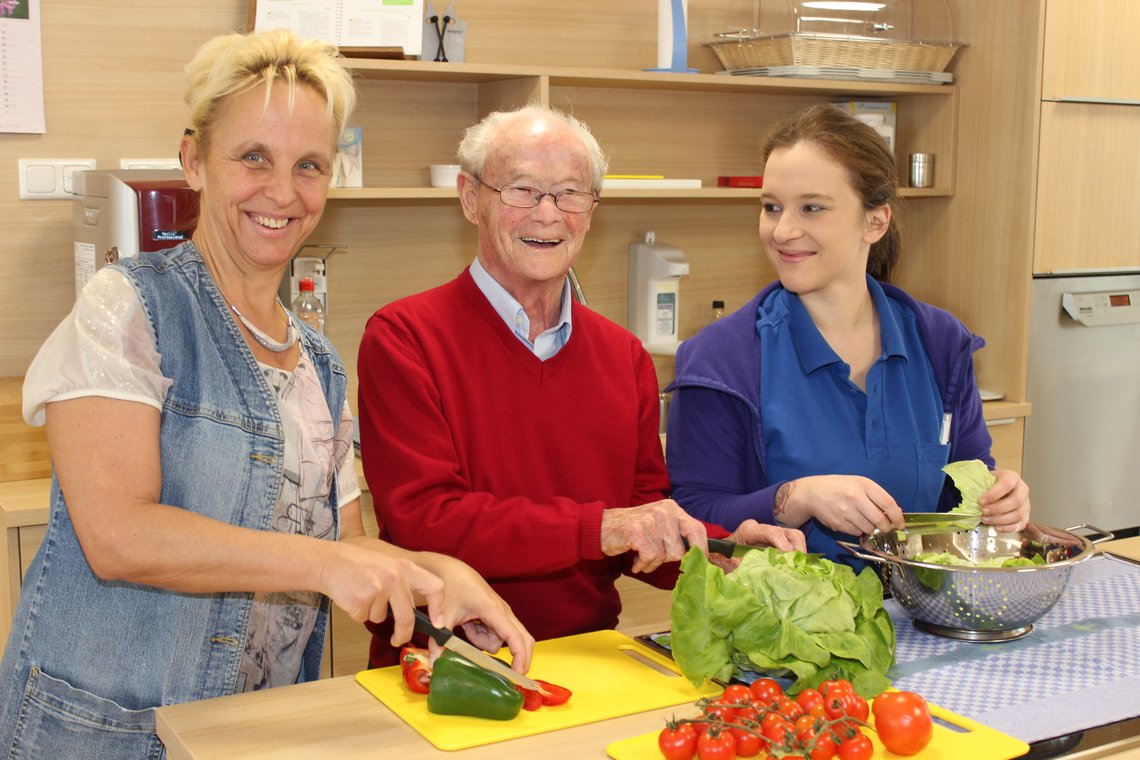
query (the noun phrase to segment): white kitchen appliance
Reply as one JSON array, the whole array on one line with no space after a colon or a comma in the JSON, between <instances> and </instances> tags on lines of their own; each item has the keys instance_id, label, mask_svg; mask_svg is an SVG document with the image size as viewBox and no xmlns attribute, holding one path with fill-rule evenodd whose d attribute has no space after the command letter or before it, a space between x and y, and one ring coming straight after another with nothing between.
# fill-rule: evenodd
<instances>
[{"instance_id":1,"label":"white kitchen appliance","mask_svg":"<svg viewBox=\"0 0 1140 760\"><path fill-rule=\"evenodd\" d=\"M156 251L175 246L191 237L195 229L199 211L198 193L188 187L181 170L93 170L75 173L72 212L76 293L104 265L145 252Z\"/></svg>"},{"instance_id":2,"label":"white kitchen appliance","mask_svg":"<svg viewBox=\"0 0 1140 760\"><path fill-rule=\"evenodd\" d=\"M1033 519L1050 525L1071 526L1086 522L1114 532L1140 526L1140 272L1035 277L1033 282L1028 375L1028 399L1033 409L1026 420L1023 477L1030 487Z\"/></svg>"},{"instance_id":3,"label":"white kitchen appliance","mask_svg":"<svg viewBox=\"0 0 1140 760\"><path fill-rule=\"evenodd\" d=\"M649 231L643 242L631 243L629 248L628 299L628 327L642 342L650 353L675 355L678 344L679 286L681 277L689 274L689 265L680 249L655 241L655 232Z\"/></svg>"}]
</instances>

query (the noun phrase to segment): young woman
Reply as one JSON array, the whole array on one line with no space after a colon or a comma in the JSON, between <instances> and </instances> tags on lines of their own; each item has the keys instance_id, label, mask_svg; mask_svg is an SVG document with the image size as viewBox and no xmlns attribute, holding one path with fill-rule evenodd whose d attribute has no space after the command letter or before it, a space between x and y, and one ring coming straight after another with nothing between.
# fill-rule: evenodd
<instances>
[{"instance_id":1,"label":"young woman","mask_svg":"<svg viewBox=\"0 0 1140 760\"><path fill-rule=\"evenodd\" d=\"M946 511L957 504L957 495L940 469L949 461L981 459L994 468L971 356L984 343L947 312L919 302L886 282L899 253L899 235L891 205L898 199L894 155L873 129L830 105L808 108L776 127L762 148L765 165L759 229L762 245L778 278L737 312L708 326L679 348L668 432L667 460L675 499L696 517L731 528L747 517L808 530L808 550L850 562L835 539L903 525L903 511ZM997 470L997 483L982 496L983 521L1001 530L1018 531L1029 521L1028 487L1015 472Z\"/></svg>"}]
</instances>

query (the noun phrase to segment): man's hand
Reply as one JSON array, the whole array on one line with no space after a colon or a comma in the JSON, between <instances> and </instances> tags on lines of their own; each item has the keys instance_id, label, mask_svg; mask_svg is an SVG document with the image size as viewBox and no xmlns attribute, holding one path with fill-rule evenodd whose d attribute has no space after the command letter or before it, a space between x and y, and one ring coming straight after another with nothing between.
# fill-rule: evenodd
<instances>
[{"instance_id":1,"label":"man's hand","mask_svg":"<svg viewBox=\"0 0 1140 760\"><path fill-rule=\"evenodd\" d=\"M753 546L769 546L784 551L797 551L806 552L806 539L804 533L798 529L762 523L752 519L748 519L741 523L728 539L740 545Z\"/></svg>"},{"instance_id":2,"label":"man's hand","mask_svg":"<svg viewBox=\"0 0 1140 760\"><path fill-rule=\"evenodd\" d=\"M601 547L604 554L614 556L630 551L636 552L637 557L632 567L633 572L651 572L665 562L679 561L687 550L684 541L708 553L706 532L703 524L689 515L673 500L668 499L635 507L605 509L603 513L601 528Z\"/></svg>"}]
</instances>

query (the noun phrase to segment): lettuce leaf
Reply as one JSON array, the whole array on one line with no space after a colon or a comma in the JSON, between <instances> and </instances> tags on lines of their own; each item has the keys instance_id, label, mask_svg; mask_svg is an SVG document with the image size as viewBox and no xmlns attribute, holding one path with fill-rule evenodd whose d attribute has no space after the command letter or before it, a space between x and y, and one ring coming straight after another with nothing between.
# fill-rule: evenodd
<instances>
[{"instance_id":1,"label":"lettuce leaf","mask_svg":"<svg viewBox=\"0 0 1140 760\"><path fill-rule=\"evenodd\" d=\"M744 554L739 567L728 575L694 548L681 561L682 574L673 591L671 645L673 656L684 675L697 685L706 678L725 681L741 668L775 676L792 675L797 679L787 690L792 694L829 678L849 679L861 695L874 696L891 684L885 675L894 661L895 635L893 623L883 607L882 584L870 567L856 575L850 567L808 554L756 548Z\"/></svg>"},{"instance_id":2,"label":"lettuce leaf","mask_svg":"<svg viewBox=\"0 0 1140 760\"><path fill-rule=\"evenodd\" d=\"M976 528L981 520L981 508L978 501L981 495L996 482L996 478L983 461L974 459L952 462L941 469L950 476L961 497L960 505L949 511L949 514L961 514L972 522L966 529Z\"/></svg>"}]
</instances>

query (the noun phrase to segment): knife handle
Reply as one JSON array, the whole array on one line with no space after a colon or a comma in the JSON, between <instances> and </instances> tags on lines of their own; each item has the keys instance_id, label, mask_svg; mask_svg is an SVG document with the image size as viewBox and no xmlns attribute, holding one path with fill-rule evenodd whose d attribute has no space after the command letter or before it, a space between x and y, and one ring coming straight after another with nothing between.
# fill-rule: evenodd
<instances>
[{"instance_id":1,"label":"knife handle","mask_svg":"<svg viewBox=\"0 0 1140 760\"><path fill-rule=\"evenodd\" d=\"M437 627L432 624L426 611L418 607L414 608L415 620L414 630L429 636L437 642L441 646L452 637L453 633L450 629Z\"/></svg>"}]
</instances>

